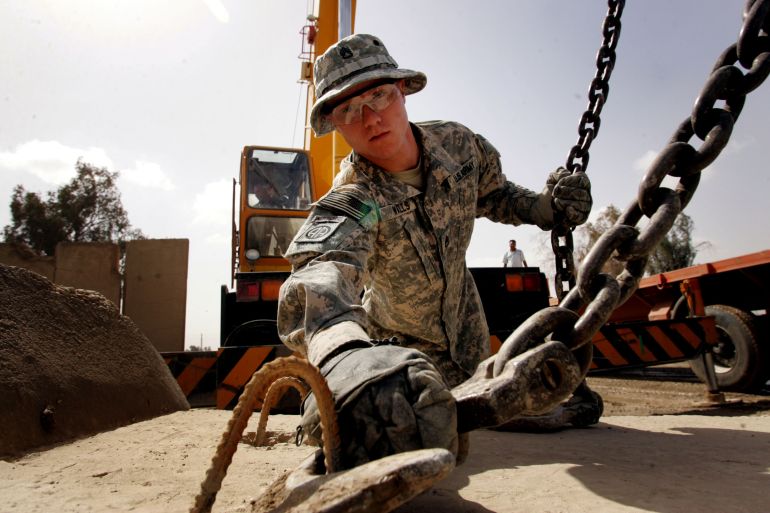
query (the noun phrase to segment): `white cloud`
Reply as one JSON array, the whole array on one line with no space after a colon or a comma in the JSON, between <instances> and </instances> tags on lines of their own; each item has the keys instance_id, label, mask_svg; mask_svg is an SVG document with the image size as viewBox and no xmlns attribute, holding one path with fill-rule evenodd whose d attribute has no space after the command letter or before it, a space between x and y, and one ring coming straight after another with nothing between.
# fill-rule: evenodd
<instances>
[{"instance_id":1,"label":"white cloud","mask_svg":"<svg viewBox=\"0 0 770 513\"><path fill-rule=\"evenodd\" d=\"M658 155L658 152L651 150L649 150L640 157L634 161L633 165L633 169L641 173L639 174L644 174L649 168Z\"/></svg>"},{"instance_id":2,"label":"white cloud","mask_svg":"<svg viewBox=\"0 0 770 513\"><path fill-rule=\"evenodd\" d=\"M733 138L729 140L727 145L724 149L722 155L736 155L742 153L746 149L752 147L756 142L756 138L752 136L743 139Z\"/></svg>"},{"instance_id":3,"label":"white cloud","mask_svg":"<svg viewBox=\"0 0 770 513\"><path fill-rule=\"evenodd\" d=\"M169 191L175 188L169 177L164 173L159 164L151 162L141 161L136 161L134 168L121 170L120 175L127 181L143 187L154 188Z\"/></svg>"},{"instance_id":4,"label":"white cloud","mask_svg":"<svg viewBox=\"0 0 770 513\"><path fill-rule=\"evenodd\" d=\"M220 0L203 0L204 4L206 5L217 20L222 23L229 23L229 13L223 4Z\"/></svg>"},{"instance_id":5,"label":"white cloud","mask_svg":"<svg viewBox=\"0 0 770 513\"><path fill-rule=\"evenodd\" d=\"M232 180L228 179L224 179L219 181L206 184L203 191L196 195L193 204L194 215L193 222L196 224L204 225L227 229L232 212Z\"/></svg>"},{"instance_id":6,"label":"white cloud","mask_svg":"<svg viewBox=\"0 0 770 513\"><path fill-rule=\"evenodd\" d=\"M113 162L102 148L90 147L85 149L70 147L56 141L40 141L36 139L21 144L11 151L0 151L0 166L29 173L50 184L60 184L65 183L75 176L75 164L79 158L85 162L98 167L113 168Z\"/></svg>"}]
</instances>

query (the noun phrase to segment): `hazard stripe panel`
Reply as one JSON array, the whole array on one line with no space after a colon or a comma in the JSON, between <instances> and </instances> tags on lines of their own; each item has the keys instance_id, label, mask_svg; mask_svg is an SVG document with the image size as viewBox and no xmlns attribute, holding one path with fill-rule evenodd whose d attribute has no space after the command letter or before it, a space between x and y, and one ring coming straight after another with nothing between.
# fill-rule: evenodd
<instances>
[{"instance_id":1,"label":"hazard stripe panel","mask_svg":"<svg viewBox=\"0 0 770 513\"><path fill-rule=\"evenodd\" d=\"M217 391L216 407L219 409L226 409L241 392L250 378L263 364L273 352L273 347L253 347L245 349L230 371L218 386Z\"/></svg>"},{"instance_id":2,"label":"hazard stripe panel","mask_svg":"<svg viewBox=\"0 0 770 513\"><path fill-rule=\"evenodd\" d=\"M190 403L193 407L206 407L215 406L219 409L233 409L246 384L253 374L266 363L280 357L288 356L293 353L283 345L270 345L268 346L240 347L224 347L216 351L163 353L162 356L172 374ZM298 396L288 391L285 400L279 401L276 410L299 407Z\"/></svg>"},{"instance_id":3,"label":"hazard stripe panel","mask_svg":"<svg viewBox=\"0 0 770 513\"><path fill-rule=\"evenodd\" d=\"M594 351L590 371L598 372L627 367L638 367L687 360L695 357L703 351L707 344L712 345L716 343L714 317L693 317L680 320L670 320L631 322L607 324L600 329L593 338Z\"/></svg>"},{"instance_id":4,"label":"hazard stripe panel","mask_svg":"<svg viewBox=\"0 0 770 513\"><path fill-rule=\"evenodd\" d=\"M604 325L592 338L593 356L589 372L599 372L688 360L701 354L707 344L712 345L717 344L717 335L714 317L693 317L679 320L665 320L613 323ZM493 354L498 352L505 334L500 332L490 335L490 349Z\"/></svg>"},{"instance_id":5,"label":"hazard stripe panel","mask_svg":"<svg viewBox=\"0 0 770 513\"><path fill-rule=\"evenodd\" d=\"M217 359L217 351L204 351L202 352L169 352L161 354L172 375L176 380L184 394L192 406L213 406L213 391L216 387L216 372L215 363Z\"/></svg>"},{"instance_id":6,"label":"hazard stripe panel","mask_svg":"<svg viewBox=\"0 0 770 513\"><path fill-rule=\"evenodd\" d=\"M215 357L193 358L190 363L177 377L177 381L185 396L189 395L201 381L217 360Z\"/></svg>"}]
</instances>

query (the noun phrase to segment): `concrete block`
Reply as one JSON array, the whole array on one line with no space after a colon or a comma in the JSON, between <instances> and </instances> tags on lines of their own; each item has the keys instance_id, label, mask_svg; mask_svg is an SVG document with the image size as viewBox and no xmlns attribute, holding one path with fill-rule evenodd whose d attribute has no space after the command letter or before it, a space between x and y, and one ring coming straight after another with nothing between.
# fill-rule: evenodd
<instances>
[{"instance_id":1,"label":"concrete block","mask_svg":"<svg viewBox=\"0 0 770 513\"><path fill-rule=\"evenodd\" d=\"M159 351L184 351L189 239L154 239L129 241L126 248L126 268L124 306L123 313L131 318Z\"/></svg>"},{"instance_id":2,"label":"concrete block","mask_svg":"<svg viewBox=\"0 0 770 513\"><path fill-rule=\"evenodd\" d=\"M56 264L54 282L60 285L69 286L81 289L97 291L120 308L120 286L121 278L119 272L120 251L117 244L107 243L84 243L62 242L57 245L56 252Z\"/></svg>"},{"instance_id":3,"label":"concrete block","mask_svg":"<svg viewBox=\"0 0 770 513\"><path fill-rule=\"evenodd\" d=\"M10 266L20 267L36 273L52 281L53 281L55 272L55 259L51 256L38 256L28 249L25 251L23 247L7 243L0 243L0 263Z\"/></svg>"}]
</instances>

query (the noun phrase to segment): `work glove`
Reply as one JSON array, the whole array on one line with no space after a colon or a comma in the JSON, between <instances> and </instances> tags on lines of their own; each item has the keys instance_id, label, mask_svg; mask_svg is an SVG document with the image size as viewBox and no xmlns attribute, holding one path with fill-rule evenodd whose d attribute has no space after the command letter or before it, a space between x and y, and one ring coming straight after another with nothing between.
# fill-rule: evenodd
<instances>
[{"instance_id":1,"label":"work glove","mask_svg":"<svg viewBox=\"0 0 770 513\"><path fill-rule=\"evenodd\" d=\"M576 226L586 222L592 206L592 199L590 191L591 184L587 175L582 172L571 173L563 167L559 167L556 171L552 172L547 179L546 188L551 192L553 208L556 214L561 213L569 225Z\"/></svg>"},{"instance_id":2,"label":"work glove","mask_svg":"<svg viewBox=\"0 0 770 513\"><path fill-rule=\"evenodd\" d=\"M370 345L366 347L357 347L332 356L319 367L333 394L337 412L341 445L341 467L346 469L396 453L426 448L444 448L456 455L458 450L457 417L454 398L439 372L426 355L418 351L393 345ZM317 444L321 444L320 416L315 398L312 394L304 401L301 431Z\"/></svg>"}]
</instances>

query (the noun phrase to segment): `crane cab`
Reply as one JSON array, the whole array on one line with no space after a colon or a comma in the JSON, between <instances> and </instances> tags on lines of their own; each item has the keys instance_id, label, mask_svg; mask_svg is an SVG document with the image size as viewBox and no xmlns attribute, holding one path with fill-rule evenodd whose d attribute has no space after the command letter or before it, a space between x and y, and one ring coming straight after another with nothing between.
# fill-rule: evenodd
<instances>
[{"instance_id":1,"label":"crane cab","mask_svg":"<svg viewBox=\"0 0 770 513\"><path fill-rule=\"evenodd\" d=\"M223 285L221 290L222 313L220 331L220 346L279 344L275 324L279 288L290 272L290 265L283 255L307 217L313 202L317 198L309 153L305 150L257 146L247 146L242 149L239 181L233 181L232 276L233 292Z\"/></svg>"}]
</instances>

